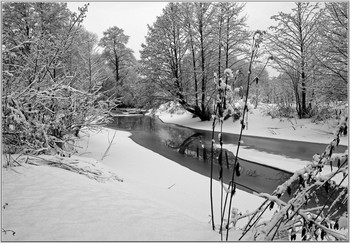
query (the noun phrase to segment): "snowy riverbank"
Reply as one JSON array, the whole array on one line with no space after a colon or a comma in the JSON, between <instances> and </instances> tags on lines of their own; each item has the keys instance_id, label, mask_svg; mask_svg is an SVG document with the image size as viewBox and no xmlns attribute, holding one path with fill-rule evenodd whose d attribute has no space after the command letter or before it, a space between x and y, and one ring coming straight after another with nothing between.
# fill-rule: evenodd
<instances>
[{"instance_id":1,"label":"snowy riverbank","mask_svg":"<svg viewBox=\"0 0 350 243\"><path fill-rule=\"evenodd\" d=\"M80 168L99 170L110 177L100 182L80 174L54 167L25 164L15 167L2 169L3 183L3 229L15 231L15 235L10 231L2 235L4 241L175 241L220 241L220 234L211 230L209 191L209 179L153 152L133 142L129 137L131 133L104 129L98 133L87 132L76 144L79 148L77 154L71 158L53 157L64 162L77 163ZM255 151L242 148L240 156L261 163L268 161L269 165L293 172L305 166L308 162ZM306 137L315 141L328 143L331 135L326 131L319 128L305 129L308 125L295 128L287 127L281 128L287 121L275 123L279 127L279 138L302 139ZM233 202L234 207L243 213L256 209L264 199L237 189ZM196 119L191 119L188 113L174 115L160 114L161 119L168 122L209 130L212 122L201 122ZM249 117L249 129L244 134L258 135L271 134L268 128L274 125L259 123L259 115L253 112ZM220 184L213 180L215 223L219 225L220 207ZM230 240L237 240L240 235L240 228L247 220L238 221L236 229L230 232ZM223 131L232 132L232 120ZM111 179L114 174L124 182ZM228 149L235 151L234 145L226 145ZM297 130L303 130L305 135L297 134ZM292 128L295 134L288 133ZM342 143L348 140L343 136ZM110 143L115 133L115 139ZM254 126L261 127L261 131ZM274 214L273 210L268 214ZM283 164L279 163L283 159Z\"/></svg>"},{"instance_id":2,"label":"snowy riverbank","mask_svg":"<svg viewBox=\"0 0 350 243\"><path fill-rule=\"evenodd\" d=\"M98 182L85 176L58 168L25 164L21 166L8 169L3 168L3 204L8 204L3 211L3 229L16 231L14 236L9 232L3 235L3 240L26 241L156 241L220 241L220 235L210 229L209 179L196 173L136 144L129 138L130 133L116 130L116 136L105 158L101 160L115 131L106 129L97 134L90 133L79 141L81 158L73 155L72 159L80 160L82 165L91 166L91 162L95 161L97 165L102 164L99 169L111 171L124 180L124 182L112 181ZM254 209L260 205L262 199L245 192L238 190L234 200L234 206L243 212ZM215 198L219 198L219 183L214 181ZM230 239L235 240L239 235L239 231L230 233ZM219 200L215 205L216 216L219 216ZM216 224L220 219L216 218Z\"/></svg>"},{"instance_id":3,"label":"snowy riverbank","mask_svg":"<svg viewBox=\"0 0 350 243\"><path fill-rule=\"evenodd\" d=\"M293 118L289 119L283 118L272 118L269 116L264 116L260 108L254 109L252 107L248 113L248 125L246 125L247 129L244 130L243 135L274 138L287 140L302 141L308 142L329 144L333 138L334 130L338 124L338 122L335 118L324 122L312 123L310 118L308 119L297 119ZM202 122L199 118L192 118L192 114L180 108L177 108L177 112L171 114L168 107L163 105L155 113L163 122L172 123L188 127L212 131L212 121L206 121ZM232 122L232 117L224 122L223 127L223 132L235 134L239 134L241 126L239 121ZM348 145L348 136L342 136L340 142L341 145ZM217 124L215 131L219 131L220 128Z\"/></svg>"},{"instance_id":4,"label":"snowy riverbank","mask_svg":"<svg viewBox=\"0 0 350 243\"><path fill-rule=\"evenodd\" d=\"M263 115L260 109L251 109L248 115L248 129L243 131L243 142L244 140L244 135L261 137L265 137L296 141L300 141L329 144L334 138L333 134L337 125L337 120L331 120L317 124L311 122L311 119L294 119L278 118L272 119L271 117ZM253 161L257 163L266 165L293 173L297 170L301 169L307 165L313 159L307 160L302 160L279 155L272 154L251 149L245 149L244 143L240 150L239 157L248 160ZM162 105L155 113L163 122L176 124L188 127L210 131L212 130L212 121L202 121L198 118L192 118L193 115L178 106L171 104L169 108L167 105ZM223 132L235 134L239 134L240 130L240 121L232 122L232 118L223 122ZM224 144L224 148L228 149L235 154L237 146L233 144ZM339 144L341 145L348 146L348 136L341 136ZM320 174L327 174L331 172L330 166L326 166ZM337 175L332 179L337 182L341 181L342 175ZM220 131L220 127L218 124L215 128L216 133ZM349 181L345 180L342 184L347 185ZM319 151L321 154L323 151Z\"/></svg>"}]
</instances>

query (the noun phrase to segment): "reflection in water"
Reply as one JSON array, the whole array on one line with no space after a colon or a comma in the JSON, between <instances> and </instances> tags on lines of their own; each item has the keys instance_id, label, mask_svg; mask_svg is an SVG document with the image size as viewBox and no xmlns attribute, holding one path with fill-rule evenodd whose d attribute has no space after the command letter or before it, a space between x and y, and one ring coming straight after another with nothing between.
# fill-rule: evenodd
<instances>
[{"instance_id":1,"label":"reflection in water","mask_svg":"<svg viewBox=\"0 0 350 243\"><path fill-rule=\"evenodd\" d=\"M179 126L172 124L164 124L159 119L140 115L142 116L117 116L108 127L126 130L132 132L132 139L139 144L168 158L192 170L209 177L210 173L211 143L211 132L198 130ZM292 173L256 163L239 158L239 162L241 167L241 176L235 179L239 188L248 192L262 192L271 193L275 190L277 186L289 179ZM223 176L224 182L228 184L232 177L233 165L235 157L232 152L223 149L222 159L223 165ZM328 194L321 188L308 204L308 206L316 206L316 202L315 198L321 202L326 202ZM214 179L218 181L219 175L219 162L220 148L214 149ZM224 143L236 141L235 135L229 134L223 134L223 139ZM346 204L340 206L339 215L346 210ZM295 182L291 187L295 193L299 185ZM289 197L286 192L280 199L287 201ZM328 201L332 202L339 193L334 193L334 199ZM286 146L279 141L278 143L281 147ZM252 146L256 149L255 144L251 142ZM250 140L245 138L245 144ZM260 137L259 142L264 141ZM215 138L218 138L216 133Z\"/></svg>"}]
</instances>

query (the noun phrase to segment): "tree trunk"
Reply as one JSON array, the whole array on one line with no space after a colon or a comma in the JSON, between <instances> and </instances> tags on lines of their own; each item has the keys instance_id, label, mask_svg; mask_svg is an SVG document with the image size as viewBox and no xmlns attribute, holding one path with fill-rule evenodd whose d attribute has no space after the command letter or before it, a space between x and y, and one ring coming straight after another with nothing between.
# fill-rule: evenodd
<instances>
[{"instance_id":1,"label":"tree trunk","mask_svg":"<svg viewBox=\"0 0 350 243\"><path fill-rule=\"evenodd\" d=\"M203 111L199 106L195 106L188 104L184 99L180 99L179 97L179 102L185 110L191 113L197 117L199 117L201 121L209 121L211 118L211 114L207 109Z\"/></svg>"},{"instance_id":2,"label":"tree trunk","mask_svg":"<svg viewBox=\"0 0 350 243\"><path fill-rule=\"evenodd\" d=\"M257 109L258 103L259 89L259 84L256 84L256 99L255 108L253 109Z\"/></svg>"},{"instance_id":3,"label":"tree trunk","mask_svg":"<svg viewBox=\"0 0 350 243\"><path fill-rule=\"evenodd\" d=\"M192 65L194 78L195 94L195 104L198 108L199 105L198 99L199 101L198 94L198 82L197 77L196 62L195 51L193 37L192 27L191 22L191 18L189 14L191 12L188 8L187 10L187 17L188 23L187 21L188 27L187 25L188 29L190 43L192 58Z\"/></svg>"},{"instance_id":4,"label":"tree trunk","mask_svg":"<svg viewBox=\"0 0 350 243\"><path fill-rule=\"evenodd\" d=\"M119 80L119 63L117 55L115 58L115 66L116 78L115 76L116 82L116 86L118 84Z\"/></svg>"},{"instance_id":5,"label":"tree trunk","mask_svg":"<svg viewBox=\"0 0 350 243\"><path fill-rule=\"evenodd\" d=\"M190 35L191 46L192 54L192 58L193 70L195 86L195 103L197 107L199 106L198 101L198 84L196 71L196 67L195 52L193 42L192 35Z\"/></svg>"},{"instance_id":6,"label":"tree trunk","mask_svg":"<svg viewBox=\"0 0 350 243\"><path fill-rule=\"evenodd\" d=\"M89 75L89 86L88 91L90 92L92 88L92 69L91 54L90 40L88 40L88 48L89 52L88 61L88 67L89 71L88 69Z\"/></svg>"},{"instance_id":7,"label":"tree trunk","mask_svg":"<svg viewBox=\"0 0 350 243\"><path fill-rule=\"evenodd\" d=\"M302 109L300 101L299 93L298 88L298 83L297 83L295 84L294 85L294 91L295 95L296 107L297 112L300 119L302 118Z\"/></svg>"},{"instance_id":8,"label":"tree trunk","mask_svg":"<svg viewBox=\"0 0 350 243\"><path fill-rule=\"evenodd\" d=\"M302 72L302 89L301 93L302 99L301 103L302 105L302 115L304 118L307 113L306 102L306 89L305 85L306 87L305 80L305 74L306 73Z\"/></svg>"},{"instance_id":9,"label":"tree trunk","mask_svg":"<svg viewBox=\"0 0 350 243\"><path fill-rule=\"evenodd\" d=\"M201 61L202 82L201 93L202 91L201 98L201 105L202 113L205 113L206 108L205 107L205 102L206 94L205 96L206 88L205 67L205 60L204 45L203 26L203 11L201 7L201 15L199 21L199 25L200 43ZM201 4L200 6L202 7Z\"/></svg>"},{"instance_id":10,"label":"tree trunk","mask_svg":"<svg viewBox=\"0 0 350 243\"><path fill-rule=\"evenodd\" d=\"M114 44L113 50L114 52L115 69L115 89L117 92L117 87L119 80L119 59L116 48L116 40L113 40Z\"/></svg>"},{"instance_id":11,"label":"tree trunk","mask_svg":"<svg viewBox=\"0 0 350 243\"><path fill-rule=\"evenodd\" d=\"M222 24L223 22L222 13L219 18L219 25L218 42L219 42L218 49L218 79L220 79L221 75L221 47L222 43L221 45L222 37Z\"/></svg>"},{"instance_id":12,"label":"tree trunk","mask_svg":"<svg viewBox=\"0 0 350 243\"><path fill-rule=\"evenodd\" d=\"M301 94L301 116L304 117L305 117L306 113L306 96L305 69L305 62L304 43L304 38L302 24L301 7L301 3L298 3L298 22L299 34L300 44L301 70L301 83L302 87Z\"/></svg>"},{"instance_id":13,"label":"tree trunk","mask_svg":"<svg viewBox=\"0 0 350 243\"><path fill-rule=\"evenodd\" d=\"M226 31L226 43L225 58L225 66L226 70L228 68L229 58L229 33L230 23L229 25L230 17L228 16L227 15Z\"/></svg>"}]
</instances>

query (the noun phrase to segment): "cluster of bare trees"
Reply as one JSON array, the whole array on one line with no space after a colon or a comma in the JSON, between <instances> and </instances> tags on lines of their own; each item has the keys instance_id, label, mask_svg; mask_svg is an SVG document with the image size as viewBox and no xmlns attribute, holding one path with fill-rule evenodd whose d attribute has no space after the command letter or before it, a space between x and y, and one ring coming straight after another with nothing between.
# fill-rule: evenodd
<instances>
[{"instance_id":1,"label":"cluster of bare trees","mask_svg":"<svg viewBox=\"0 0 350 243\"><path fill-rule=\"evenodd\" d=\"M152 98L175 99L187 110L204 120L209 120L213 111L212 107L215 88L212 81L214 72L221 74L224 69L229 68L236 70L244 66L247 52L247 42L249 34L245 25L246 18L240 16L245 4L224 2L216 3L201 3L169 3L153 25L148 27L148 34L141 55L141 72L148 86L153 87Z\"/></svg>"},{"instance_id":2,"label":"cluster of bare trees","mask_svg":"<svg viewBox=\"0 0 350 243\"><path fill-rule=\"evenodd\" d=\"M2 51L3 55L2 76L2 131L5 153L28 153L32 154L49 153L58 153L69 155L74 151L66 145L70 143L83 127L95 127L106 121L110 104L103 100L101 90L103 84L108 77L106 70L101 64L100 57L94 48L97 41L97 37L83 29L81 24L87 12L88 4L81 7L78 13L73 13L68 10L66 3L9 3L3 3L3 34Z\"/></svg>"},{"instance_id":3,"label":"cluster of bare trees","mask_svg":"<svg viewBox=\"0 0 350 243\"><path fill-rule=\"evenodd\" d=\"M246 17L242 15L244 4L236 3L218 2L220 3L170 3L164 8L163 13L149 29L146 41L141 52L141 69L139 69L143 81L139 84L148 91L143 103L176 99L183 107L203 120L209 120L213 111L213 96L214 86L210 84L214 73L221 74L223 69L230 68L235 71L240 71L241 76L232 83L233 88L243 85L248 67L248 40L251 35L246 28ZM276 25L269 27L266 47L261 51L274 58L273 66L282 74L274 79L268 77L266 70L261 76L260 82L252 88L251 98L258 104L258 100L294 106L299 117L304 118L314 114L312 110L319 103L329 100L344 100L347 96L347 27L348 19L347 14L348 2L325 3L298 2L289 14L281 12L271 18L276 21ZM254 76L258 75L264 61L258 58L253 69Z\"/></svg>"},{"instance_id":4,"label":"cluster of bare trees","mask_svg":"<svg viewBox=\"0 0 350 243\"><path fill-rule=\"evenodd\" d=\"M300 118L311 116L311 105L314 106L323 101L347 100L347 90L348 40L347 36L348 28L348 2L310 3L297 2L291 13L281 13L280 14L270 17L276 21L276 25L270 27L270 34L268 51L274 56L275 62L275 67L281 72L281 76L275 81L273 85L279 87L278 82L282 82L287 83L288 90L281 88L281 90L287 103L294 101L296 105L297 112ZM293 97L286 93L293 90Z\"/></svg>"},{"instance_id":5,"label":"cluster of bare trees","mask_svg":"<svg viewBox=\"0 0 350 243\"><path fill-rule=\"evenodd\" d=\"M131 49L127 47L129 37L117 26L111 27L104 32L101 40L94 34L85 30L81 25L87 11L87 6L80 8L78 13L72 13L64 3L3 3L2 67L3 97L3 130L10 135L9 141L16 141L19 126L24 131L23 122L39 120L34 127L40 131L44 125L48 134L62 140L63 134L76 133L85 123L87 116L99 114L94 109L105 110L110 100L120 99L127 106L144 106L151 107L169 100L176 100L186 109L203 120L210 120L214 112L215 96L215 86L213 80L215 73L234 89L245 85L249 63L249 38L252 34L246 29L246 18L243 14L245 4L229 2L207 3L194 2L182 3L169 3L152 26L148 26L146 41L142 46L141 60L137 62ZM312 107L325 100L343 100L347 98L348 2L320 3L306 3L298 2L290 14L282 13L271 17L277 22L269 31L264 53L273 56L273 65L281 72L280 76L274 79L269 78L262 65L268 57L262 53L255 59L251 77L260 76L253 88L249 98L255 99L255 106L260 101L288 104L294 103L300 118L310 116ZM230 69L237 74L232 81L221 76L224 69ZM63 120L70 121L73 116L75 121L59 125ZM68 109L70 115L63 115ZM244 92L241 88L241 98ZM90 115L86 111L91 111Z\"/></svg>"},{"instance_id":6,"label":"cluster of bare trees","mask_svg":"<svg viewBox=\"0 0 350 243\"><path fill-rule=\"evenodd\" d=\"M88 11L88 4L80 8L77 14L69 10L66 3L52 3L36 2L34 3L3 3L3 10L2 61L3 113L3 134L7 152L17 152L23 150L30 153L39 153L51 151L64 151L64 144L70 139L71 135L77 135L82 127L94 127L99 124L106 122L109 110L122 102L128 104L132 103L133 95L135 90L133 80L137 80L136 69L136 61L132 50L126 47L129 37L124 34L123 30L115 26L105 31L102 39L98 40L97 35L84 29L82 23Z\"/></svg>"}]
</instances>

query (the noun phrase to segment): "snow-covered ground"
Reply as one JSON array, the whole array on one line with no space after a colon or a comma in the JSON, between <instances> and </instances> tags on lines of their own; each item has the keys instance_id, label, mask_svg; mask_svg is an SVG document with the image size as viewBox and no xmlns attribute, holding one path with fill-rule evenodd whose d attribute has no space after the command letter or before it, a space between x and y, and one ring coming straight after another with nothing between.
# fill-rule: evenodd
<instances>
[{"instance_id":1,"label":"snow-covered ground","mask_svg":"<svg viewBox=\"0 0 350 243\"><path fill-rule=\"evenodd\" d=\"M209 179L134 143L129 137L131 133L104 129L99 133L86 133L78 143L79 149L78 154L66 159L55 157L50 159L66 162L92 172L99 172L105 180L97 181L84 175L54 167L25 164L15 167L2 169L2 205L3 229L16 231L14 236L11 231L1 234L4 241L178 241L220 241L220 235L211 229L210 216ZM254 110L249 114L248 127L244 134L307 141L329 143L332 137L332 133L327 124L315 125L307 121L283 121L263 116ZM268 161L271 166L279 167L281 159L285 160L282 170L294 171L305 166L309 162L293 159L286 160L282 157L243 148L239 156L259 162ZM162 113L157 115L164 121L207 130L211 130L211 122L201 122L187 113L178 112L177 114ZM256 209L264 200L238 189L232 204L242 213ZM214 180L214 200L215 224L219 225L220 203L220 184ZM237 133L239 126L230 120L225 122L224 131ZM240 227L247 221L243 220L238 222L236 230L230 233L230 240L237 240L240 235ZM347 137L342 137L341 144L347 144ZM228 149L235 151L234 145L226 145ZM114 180L115 175L124 181ZM113 137L115 132L115 137L109 149L108 148ZM273 209L269 214L274 214Z\"/></svg>"},{"instance_id":2,"label":"snow-covered ground","mask_svg":"<svg viewBox=\"0 0 350 243\"><path fill-rule=\"evenodd\" d=\"M284 156L259 151L252 149L247 149L243 146L240 147L239 157L251 161L261 164L267 165L276 168L293 173L297 170L304 168L311 160L307 161L293 158L289 158ZM228 150L235 154L238 146L231 144L224 144L223 147ZM329 165L325 165L323 169L319 174L320 176L325 175L331 173L331 168ZM338 174L331 179L338 183L343 179L343 175ZM347 185L349 181L345 180L341 185ZM216 146L219 147L219 145ZM283 163L280 162L283 161Z\"/></svg>"},{"instance_id":3,"label":"snow-covered ground","mask_svg":"<svg viewBox=\"0 0 350 243\"><path fill-rule=\"evenodd\" d=\"M323 143L328 144L333 138L333 132L339 122L335 119L316 124L311 122L311 119L297 119L293 118L289 119L285 118L272 118L263 114L259 108L259 107L256 109L251 108L248 113L247 124L243 134L253 136L268 137L280 139L311 142L316 143ZM199 118L192 118L192 114L191 114L178 108L176 113L170 113L167 107L162 107L154 113L163 121L169 123L174 123L185 126L205 130L212 130L212 121L206 121L202 122ZM239 134L240 132L241 126L239 121L233 122L231 117L223 123L223 132L235 134ZM340 142L341 145L348 145L348 136L342 136ZM219 126L216 126L216 131L219 131Z\"/></svg>"},{"instance_id":4,"label":"snow-covered ground","mask_svg":"<svg viewBox=\"0 0 350 243\"><path fill-rule=\"evenodd\" d=\"M311 122L311 119L301 119L272 118L263 114L260 108L255 109L251 106L246 120L248 129L243 131L243 135L248 135L262 137L267 137L287 140L302 141L329 144L334 138L333 134L339 122L335 119L316 124ZM306 166L312 159L307 161L259 151L252 149L245 149L244 145L240 147L239 157L262 164L288 171L292 173ZM188 127L212 131L212 121L202 121L198 118L193 118L192 114L184 110L182 107L171 102L162 106L153 113L158 116L163 122L169 123L173 123ZM235 134L239 134L241 126L239 121L232 122L232 118L227 120L223 124L223 132ZM238 146L231 144L224 144L224 147L235 154ZM338 144L348 146L348 136L341 136ZM324 170L319 174L327 174L331 172L330 166L325 166ZM342 175L338 175L333 178L337 183L342 179ZM220 132L220 126L216 124L215 131ZM348 184L347 180L342 184Z\"/></svg>"},{"instance_id":5,"label":"snow-covered ground","mask_svg":"<svg viewBox=\"0 0 350 243\"><path fill-rule=\"evenodd\" d=\"M96 168L118 175L123 181L108 180L103 183L79 174L58 168L46 166L37 166L28 164L8 169L3 168L3 205L7 204L3 210L3 229L16 231L14 236L11 232L3 233L3 240L26 241L166 241L215 241L220 240L220 235L216 232L212 231L210 222L209 183L208 178L196 173L136 144L129 138L130 133L117 130L115 138L105 158L101 160L115 131L105 128L102 132L83 137L79 143L80 149L78 156L73 156L71 160L80 162L83 167L94 167L91 162L95 162ZM233 202L235 207L244 212L258 207L263 200L246 192L238 190ZM214 203L217 218L215 224L219 224L219 200ZM215 199L219 198L219 183L214 181ZM230 239L235 240L240 236L238 231L230 234Z\"/></svg>"}]
</instances>

